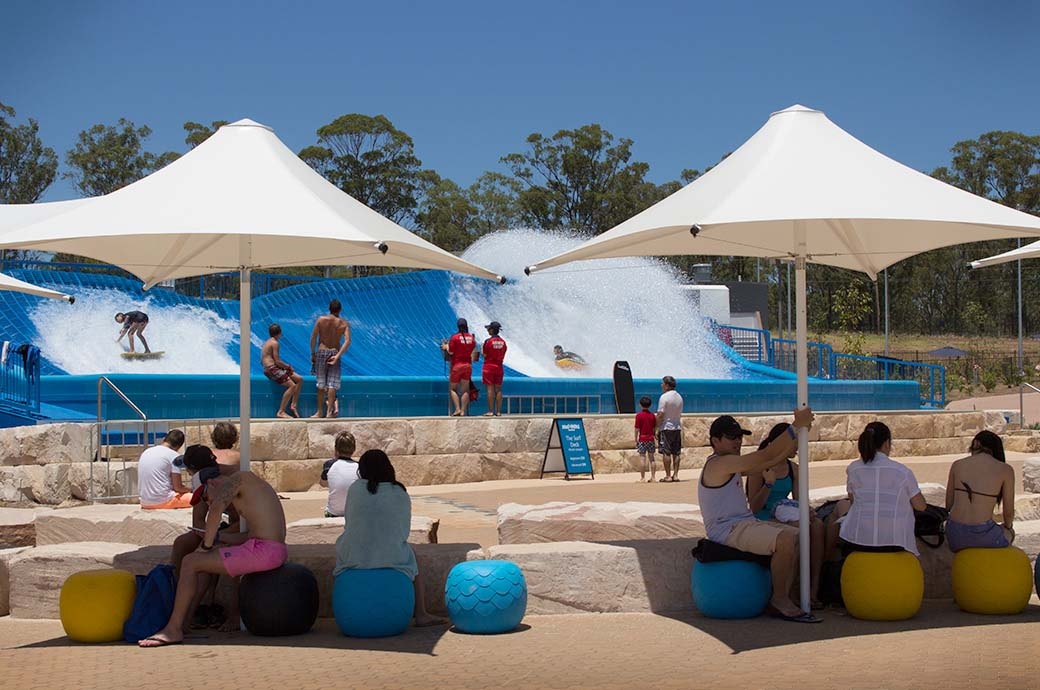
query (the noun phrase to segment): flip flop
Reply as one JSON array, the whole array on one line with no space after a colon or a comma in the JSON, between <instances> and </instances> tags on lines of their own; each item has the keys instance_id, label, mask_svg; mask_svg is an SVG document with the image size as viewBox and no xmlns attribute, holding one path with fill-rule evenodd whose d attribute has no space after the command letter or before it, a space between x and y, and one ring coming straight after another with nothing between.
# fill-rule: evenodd
<instances>
[{"instance_id":1,"label":"flip flop","mask_svg":"<svg viewBox=\"0 0 1040 690\"><path fill-rule=\"evenodd\" d=\"M664 483L670 482L671 480L670 478L666 477L661 479L660 478L659 482Z\"/></svg>"},{"instance_id":2,"label":"flip flop","mask_svg":"<svg viewBox=\"0 0 1040 690\"><path fill-rule=\"evenodd\" d=\"M806 623L820 623L824 620L810 613L801 613L795 616L791 616L775 610L771 615L782 620L793 622Z\"/></svg>"},{"instance_id":3,"label":"flip flop","mask_svg":"<svg viewBox=\"0 0 1040 690\"><path fill-rule=\"evenodd\" d=\"M178 640L174 641L164 640L157 637L151 636L143 639L146 641L155 642L159 644L145 646L141 648L155 648L182 644L183 640Z\"/></svg>"}]
</instances>

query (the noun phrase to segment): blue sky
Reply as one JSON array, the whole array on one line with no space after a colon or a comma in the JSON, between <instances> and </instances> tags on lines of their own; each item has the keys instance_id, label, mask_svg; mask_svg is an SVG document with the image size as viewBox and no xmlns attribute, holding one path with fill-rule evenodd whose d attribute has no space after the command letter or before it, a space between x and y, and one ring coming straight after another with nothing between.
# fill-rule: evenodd
<instances>
[{"instance_id":1,"label":"blue sky","mask_svg":"<svg viewBox=\"0 0 1040 690\"><path fill-rule=\"evenodd\" d=\"M184 151L183 122L249 117L270 125L294 151L315 142L315 129L345 113L384 114L412 137L424 165L466 186L507 153L523 150L525 136L595 123L634 141L634 159L649 162L656 183L676 178L683 167L704 169L749 138L774 111L798 102L825 111L832 120L881 152L925 172L948 162L950 145L997 128L1040 134L1035 27L1040 25L1040 4L1022 0L996 3L934 0L915 2L574 2L297 2L243 1L195 2L4 0L0 18L0 100L40 122L42 138L63 158L81 130L124 117L154 129L148 149ZM59 181L46 193L45 201L76 197L69 182Z\"/></svg>"}]
</instances>

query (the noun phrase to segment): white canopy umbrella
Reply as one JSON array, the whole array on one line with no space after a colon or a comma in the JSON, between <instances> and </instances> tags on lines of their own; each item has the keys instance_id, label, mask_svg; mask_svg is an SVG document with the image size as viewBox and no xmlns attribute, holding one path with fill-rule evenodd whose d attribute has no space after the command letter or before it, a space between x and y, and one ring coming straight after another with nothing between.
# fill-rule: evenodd
<instances>
[{"instance_id":1,"label":"white canopy umbrella","mask_svg":"<svg viewBox=\"0 0 1040 690\"><path fill-rule=\"evenodd\" d=\"M44 297L63 300L71 304L75 302L75 297L61 292L37 286L27 282L17 279L5 274L0 273L0 290L19 292Z\"/></svg>"},{"instance_id":2,"label":"white canopy umbrella","mask_svg":"<svg viewBox=\"0 0 1040 690\"><path fill-rule=\"evenodd\" d=\"M345 194L304 163L276 137L271 128L246 119L222 127L205 142L166 167L114 193L81 201L71 210L48 208L39 212L47 218L33 222L0 225L0 247L68 252L115 264L143 279L146 289L164 280L232 270L240 272L240 397L242 469L249 468L250 374L250 273L257 268L345 264L443 269L501 281L499 275L463 260L422 239Z\"/></svg>"},{"instance_id":3,"label":"white canopy umbrella","mask_svg":"<svg viewBox=\"0 0 1040 690\"><path fill-rule=\"evenodd\" d=\"M1040 241L1038 241L1003 253L971 262L971 267L976 269L1000 264L1018 260L1031 259L1040 257Z\"/></svg>"},{"instance_id":4,"label":"white canopy umbrella","mask_svg":"<svg viewBox=\"0 0 1040 690\"><path fill-rule=\"evenodd\" d=\"M961 243L1024 236L1040 236L1040 219L947 185L905 166L873 150L831 122L823 112L797 105L772 114L767 123L736 151L703 176L667 198L612 229L572 249L526 268L528 274L576 260L627 256L686 255L747 256L794 260L796 271L797 394L799 407L808 405L805 266L807 261L862 271L873 279L886 267L923 251ZM801 572L809 572L808 498L808 434L799 434L801 525ZM801 578L801 605L809 610L809 577Z\"/></svg>"}]
</instances>

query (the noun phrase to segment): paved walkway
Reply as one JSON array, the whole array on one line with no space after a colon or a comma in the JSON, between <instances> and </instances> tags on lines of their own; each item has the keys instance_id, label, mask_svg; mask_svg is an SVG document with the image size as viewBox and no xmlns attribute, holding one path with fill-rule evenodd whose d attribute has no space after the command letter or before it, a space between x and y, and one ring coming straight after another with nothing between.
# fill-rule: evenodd
<instances>
[{"instance_id":1,"label":"paved walkway","mask_svg":"<svg viewBox=\"0 0 1040 690\"><path fill-rule=\"evenodd\" d=\"M808 626L767 619L751 621L714 621L694 616L672 618L647 614L608 614L527 617L520 631L500 636L463 636L444 627L408 631L402 636L380 640L345 639L327 619L308 635L285 638L258 638L242 633L212 635L175 647L147 651L125 644L83 646L64 639L59 623L0 620L0 687L14 690L184 688L248 688L252 690L328 690L332 688L520 689L563 688L633 689L740 688L836 688L844 690L947 688L998 689L1037 688L1040 671L1040 605L1016 617L981 617L961 613L948 603L929 602L915 620L898 623L870 623L827 612L823 624Z\"/></svg>"}]
</instances>

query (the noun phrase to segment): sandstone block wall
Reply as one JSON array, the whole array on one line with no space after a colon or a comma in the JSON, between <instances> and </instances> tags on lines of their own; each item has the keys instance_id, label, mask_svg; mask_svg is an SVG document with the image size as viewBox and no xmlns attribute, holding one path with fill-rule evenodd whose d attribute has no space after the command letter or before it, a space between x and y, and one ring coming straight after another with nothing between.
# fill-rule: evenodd
<instances>
[{"instance_id":1,"label":"sandstone block wall","mask_svg":"<svg viewBox=\"0 0 1040 690\"><path fill-rule=\"evenodd\" d=\"M550 427L550 417L505 417L309 420L258 422L251 426L252 469L280 491L302 491L316 488L322 462L331 456L335 434L345 429L356 435L359 454L368 448L384 448L393 459L400 479L410 486L538 477ZM136 458L139 448L105 448L109 463L91 463L93 424L52 424L0 430L0 505L57 505L94 495L136 495L137 486ZM847 460L856 456L855 438L867 422L879 418L893 427L895 456L906 456L963 453L976 431L986 428L1002 433L1006 426L1002 414L985 412L926 412L893 414L820 414L809 438L812 460ZM633 421L629 415L600 415L583 418L596 473L624 472L639 469L633 446ZM684 417L684 467L700 467L709 454L708 429L713 416ZM776 423L790 419L789 415L743 415L737 419L754 433L756 441ZM188 443L208 442L211 426L190 422L185 429ZM1008 437L1009 445L1040 448L1040 433Z\"/></svg>"}]
</instances>

